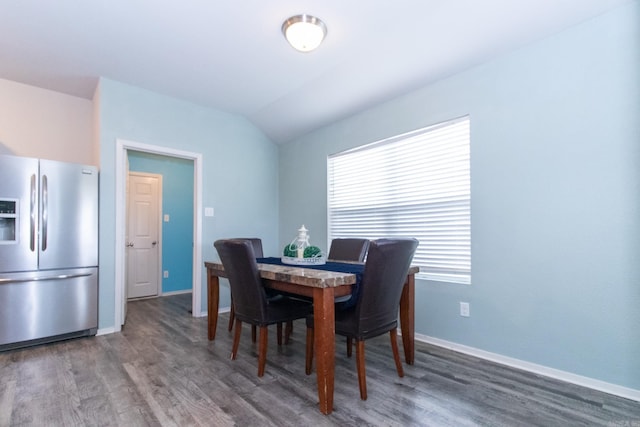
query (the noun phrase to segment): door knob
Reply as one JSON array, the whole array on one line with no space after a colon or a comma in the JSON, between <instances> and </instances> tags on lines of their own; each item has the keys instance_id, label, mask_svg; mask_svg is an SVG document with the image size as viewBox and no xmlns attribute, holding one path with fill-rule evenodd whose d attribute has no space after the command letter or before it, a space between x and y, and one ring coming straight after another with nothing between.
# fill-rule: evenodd
<instances>
[{"instance_id":1,"label":"door knob","mask_svg":"<svg viewBox=\"0 0 640 427\"><path fill-rule=\"evenodd\" d=\"M133 247L134 245L134 243L132 242L130 242L126 244L126 247Z\"/></svg>"},{"instance_id":2,"label":"door knob","mask_svg":"<svg viewBox=\"0 0 640 427\"><path fill-rule=\"evenodd\" d=\"M153 241L152 244L153 245L155 246L157 243L156 241Z\"/></svg>"}]
</instances>

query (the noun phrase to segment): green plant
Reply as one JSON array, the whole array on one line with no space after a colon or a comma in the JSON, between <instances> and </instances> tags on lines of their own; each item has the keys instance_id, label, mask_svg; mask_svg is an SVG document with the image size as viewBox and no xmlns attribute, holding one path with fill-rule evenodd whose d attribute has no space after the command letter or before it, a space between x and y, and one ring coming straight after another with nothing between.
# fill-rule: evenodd
<instances>
[{"instance_id":1,"label":"green plant","mask_svg":"<svg viewBox=\"0 0 640 427\"><path fill-rule=\"evenodd\" d=\"M321 251L319 247L315 246L309 246L305 248L303 255L304 258L312 258L316 257L321 256Z\"/></svg>"},{"instance_id":2,"label":"green plant","mask_svg":"<svg viewBox=\"0 0 640 427\"><path fill-rule=\"evenodd\" d=\"M289 244L287 244L284 248L283 255L287 257L296 257L297 255L297 249L295 244L291 243Z\"/></svg>"}]
</instances>

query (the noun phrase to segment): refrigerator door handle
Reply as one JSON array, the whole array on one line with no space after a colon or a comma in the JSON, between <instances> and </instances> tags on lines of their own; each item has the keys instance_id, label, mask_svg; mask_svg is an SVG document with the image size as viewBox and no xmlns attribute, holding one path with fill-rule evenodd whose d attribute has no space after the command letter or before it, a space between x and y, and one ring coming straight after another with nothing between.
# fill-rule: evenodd
<instances>
[{"instance_id":1,"label":"refrigerator door handle","mask_svg":"<svg viewBox=\"0 0 640 427\"><path fill-rule=\"evenodd\" d=\"M48 180L46 175L42 175L42 195L41 199L42 205L42 246L41 250L44 251L47 249L47 230L48 208Z\"/></svg>"},{"instance_id":2,"label":"refrigerator door handle","mask_svg":"<svg viewBox=\"0 0 640 427\"><path fill-rule=\"evenodd\" d=\"M35 250L36 242L35 217L37 213L35 212L36 208L36 177L34 173L31 177L30 202L30 249L33 253Z\"/></svg>"},{"instance_id":3,"label":"refrigerator door handle","mask_svg":"<svg viewBox=\"0 0 640 427\"><path fill-rule=\"evenodd\" d=\"M0 278L0 284L12 283L29 282L35 281L56 280L76 278L83 277L91 276L92 273L79 273L77 274L64 274L49 276L36 277L14 278Z\"/></svg>"}]
</instances>

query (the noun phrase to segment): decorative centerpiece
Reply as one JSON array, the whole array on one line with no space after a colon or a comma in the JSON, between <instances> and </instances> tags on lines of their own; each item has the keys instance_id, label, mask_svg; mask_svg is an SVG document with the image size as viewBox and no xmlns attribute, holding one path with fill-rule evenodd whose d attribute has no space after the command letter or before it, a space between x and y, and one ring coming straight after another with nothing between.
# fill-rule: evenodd
<instances>
[{"instance_id":1,"label":"decorative centerpiece","mask_svg":"<svg viewBox=\"0 0 640 427\"><path fill-rule=\"evenodd\" d=\"M281 260L284 264L299 265L322 265L326 263L325 257L319 247L310 245L308 231L303 224L298 231L298 236L293 239L291 243L285 246Z\"/></svg>"}]
</instances>

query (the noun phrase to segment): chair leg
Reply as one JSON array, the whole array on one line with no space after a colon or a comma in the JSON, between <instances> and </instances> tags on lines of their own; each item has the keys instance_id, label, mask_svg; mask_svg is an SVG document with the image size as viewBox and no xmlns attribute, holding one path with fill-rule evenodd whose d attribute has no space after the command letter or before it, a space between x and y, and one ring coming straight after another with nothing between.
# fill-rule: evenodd
<instances>
[{"instance_id":1,"label":"chair leg","mask_svg":"<svg viewBox=\"0 0 640 427\"><path fill-rule=\"evenodd\" d=\"M231 359L234 360L236 359L237 352L239 344L242 327L242 323L240 319L236 319L236 326L235 324L236 329L234 335L232 347Z\"/></svg>"},{"instance_id":2,"label":"chair leg","mask_svg":"<svg viewBox=\"0 0 640 427\"><path fill-rule=\"evenodd\" d=\"M285 331L285 342L284 340L285 345L288 345L289 343L290 336L292 335L293 329L293 320L292 322L291 320L286 322Z\"/></svg>"},{"instance_id":3,"label":"chair leg","mask_svg":"<svg viewBox=\"0 0 640 427\"><path fill-rule=\"evenodd\" d=\"M230 332L232 331L233 325L235 318L235 312L233 302L233 298L231 295L230 313L229 317L228 330Z\"/></svg>"},{"instance_id":4,"label":"chair leg","mask_svg":"<svg viewBox=\"0 0 640 427\"><path fill-rule=\"evenodd\" d=\"M403 377L404 375L402 364L399 353L397 339L397 329L395 328L390 331L390 337L393 354L396 367L399 377Z\"/></svg>"},{"instance_id":5,"label":"chair leg","mask_svg":"<svg viewBox=\"0 0 640 427\"><path fill-rule=\"evenodd\" d=\"M353 343L352 338L348 337L346 339L347 352L347 356L350 357L352 356L352 351Z\"/></svg>"},{"instance_id":6,"label":"chair leg","mask_svg":"<svg viewBox=\"0 0 640 427\"><path fill-rule=\"evenodd\" d=\"M356 340L356 359L358 378L361 400L367 400L366 379L365 363L364 350L364 340Z\"/></svg>"},{"instance_id":7,"label":"chair leg","mask_svg":"<svg viewBox=\"0 0 640 427\"><path fill-rule=\"evenodd\" d=\"M265 324L265 326L260 326L258 360L258 377L262 377L264 375L266 362L267 345L268 339L268 328Z\"/></svg>"},{"instance_id":8,"label":"chair leg","mask_svg":"<svg viewBox=\"0 0 640 427\"><path fill-rule=\"evenodd\" d=\"M256 343L256 327L255 325L251 325L251 338L253 343Z\"/></svg>"},{"instance_id":9,"label":"chair leg","mask_svg":"<svg viewBox=\"0 0 640 427\"><path fill-rule=\"evenodd\" d=\"M312 365L313 354L314 348L313 349L314 334L314 328L307 328L306 343L306 350L305 371L306 375L311 375Z\"/></svg>"},{"instance_id":10,"label":"chair leg","mask_svg":"<svg viewBox=\"0 0 640 427\"><path fill-rule=\"evenodd\" d=\"M278 322L277 325L277 342L278 346L281 346L282 344L282 322Z\"/></svg>"}]
</instances>

